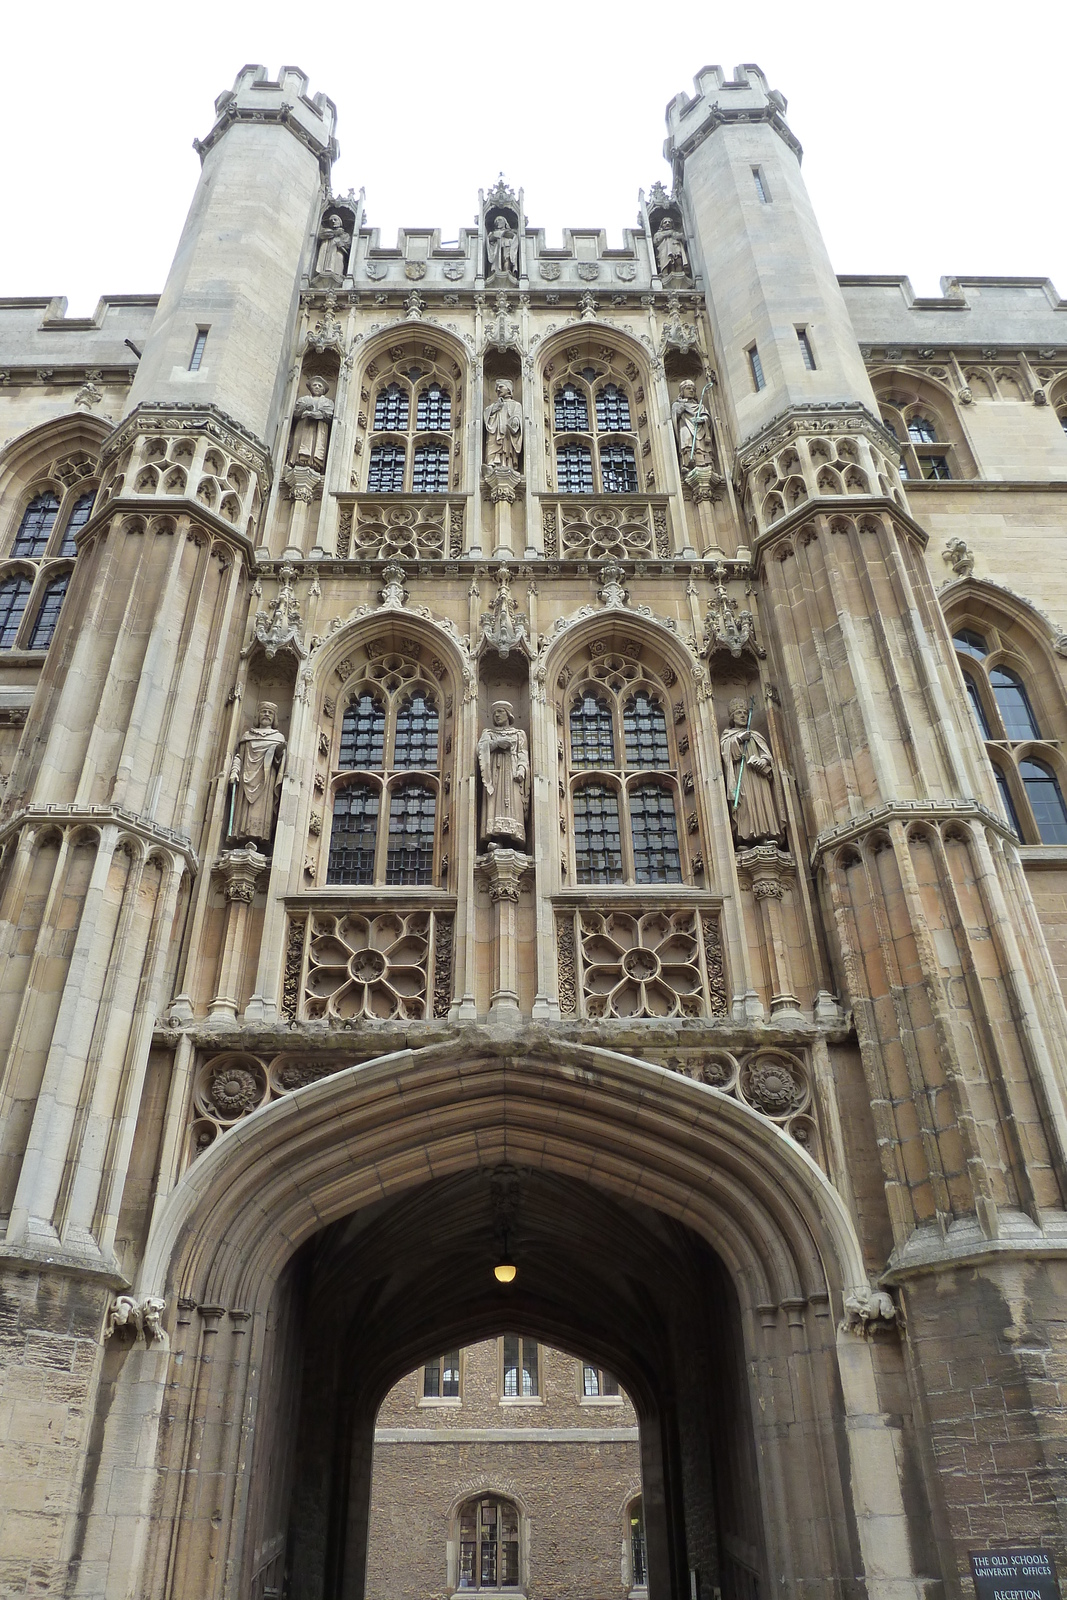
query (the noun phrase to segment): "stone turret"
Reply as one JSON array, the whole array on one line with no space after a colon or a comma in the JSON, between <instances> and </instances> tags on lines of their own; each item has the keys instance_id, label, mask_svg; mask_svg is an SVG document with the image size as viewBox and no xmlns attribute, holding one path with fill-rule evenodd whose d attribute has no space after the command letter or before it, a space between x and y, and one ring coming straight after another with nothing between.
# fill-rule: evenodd
<instances>
[{"instance_id":1,"label":"stone turret","mask_svg":"<svg viewBox=\"0 0 1067 1600\"><path fill-rule=\"evenodd\" d=\"M706 67L695 78L695 96L676 95L667 108L668 136L664 147L682 203L698 269L702 272L721 376L729 396L739 442L750 438L788 407L859 402L877 416L877 408L843 298L800 171L801 147L785 121L786 100L754 65L743 65L729 81L718 66ZM815 365L812 371L806 363L799 332L805 332ZM757 389L751 351L757 354L764 386Z\"/></svg>"},{"instance_id":2,"label":"stone turret","mask_svg":"<svg viewBox=\"0 0 1067 1600\"><path fill-rule=\"evenodd\" d=\"M262 66L247 65L215 103L217 119L204 141L194 141L202 162L202 172L128 402L127 414L147 402L213 405L267 443L277 417L302 273L306 271L330 166L337 154L334 103L321 93L309 98L307 78L297 67L283 66L275 82ZM196 370L190 370L198 336L207 330Z\"/></svg>"}]
</instances>

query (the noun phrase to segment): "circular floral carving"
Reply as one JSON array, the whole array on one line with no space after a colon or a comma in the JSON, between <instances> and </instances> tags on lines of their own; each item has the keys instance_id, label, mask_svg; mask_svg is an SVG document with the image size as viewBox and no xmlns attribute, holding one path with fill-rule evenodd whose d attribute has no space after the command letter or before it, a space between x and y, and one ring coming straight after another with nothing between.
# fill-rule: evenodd
<instances>
[{"instance_id":1,"label":"circular floral carving","mask_svg":"<svg viewBox=\"0 0 1067 1600\"><path fill-rule=\"evenodd\" d=\"M779 1054L763 1054L753 1058L742 1066L739 1081L740 1089L746 1101L756 1110L769 1117L777 1119L787 1116L799 1109L806 1099L807 1085L803 1070L798 1062Z\"/></svg>"},{"instance_id":2,"label":"circular floral carving","mask_svg":"<svg viewBox=\"0 0 1067 1600\"><path fill-rule=\"evenodd\" d=\"M214 1075L210 1087L211 1098L223 1116L235 1117L251 1109L258 1101L258 1087L254 1073L245 1068L233 1066L224 1068Z\"/></svg>"},{"instance_id":3,"label":"circular floral carving","mask_svg":"<svg viewBox=\"0 0 1067 1600\"><path fill-rule=\"evenodd\" d=\"M736 1071L736 1062L726 1053L709 1053L697 1058L695 1075L705 1084L718 1088L722 1088L731 1082Z\"/></svg>"}]
</instances>

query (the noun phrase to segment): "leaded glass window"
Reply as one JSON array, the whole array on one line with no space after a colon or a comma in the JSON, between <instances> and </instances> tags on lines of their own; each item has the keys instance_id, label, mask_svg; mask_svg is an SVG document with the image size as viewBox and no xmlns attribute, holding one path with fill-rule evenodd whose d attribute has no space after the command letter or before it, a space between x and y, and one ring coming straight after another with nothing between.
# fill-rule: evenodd
<instances>
[{"instance_id":1,"label":"leaded glass window","mask_svg":"<svg viewBox=\"0 0 1067 1600\"><path fill-rule=\"evenodd\" d=\"M1013 741L1041 738L1023 681L1014 671L1002 666L996 666L989 673L989 679L1004 726L1006 737Z\"/></svg>"},{"instance_id":2,"label":"leaded glass window","mask_svg":"<svg viewBox=\"0 0 1067 1600\"><path fill-rule=\"evenodd\" d=\"M1020 761L1019 769L1042 844L1067 845L1067 809L1058 783L1052 769L1043 762L1031 758Z\"/></svg>"},{"instance_id":3,"label":"leaded glass window","mask_svg":"<svg viewBox=\"0 0 1067 1600\"><path fill-rule=\"evenodd\" d=\"M437 766L439 717L437 709L424 691L417 690L404 700L397 712L393 764L395 768L433 768Z\"/></svg>"},{"instance_id":4,"label":"leaded glass window","mask_svg":"<svg viewBox=\"0 0 1067 1600\"><path fill-rule=\"evenodd\" d=\"M608 494L629 494L638 492L638 481L635 454L632 446L619 444L604 445L600 449L600 463L603 493Z\"/></svg>"},{"instance_id":5,"label":"leaded glass window","mask_svg":"<svg viewBox=\"0 0 1067 1600\"><path fill-rule=\"evenodd\" d=\"M971 707L983 738L989 740L992 736L978 686L968 672L964 672L964 680Z\"/></svg>"},{"instance_id":6,"label":"leaded glass window","mask_svg":"<svg viewBox=\"0 0 1067 1600\"><path fill-rule=\"evenodd\" d=\"M62 544L59 554L63 556L76 556L75 535L86 525L92 513L95 497L95 491L78 498L67 521Z\"/></svg>"},{"instance_id":7,"label":"leaded glass window","mask_svg":"<svg viewBox=\"0 0 1067 1600\"><path fill-rule=\"evenodd\" d=\"M5 650L14 648L17 633L31 589L31 579L21 574L17 574L0 582L0 648Z\"/></svg>"},{"instance_id":8,"label":"leaded glass window","mask_svg":"<svg viewBox=\"0 0 1067 1600\"><path fill-rule=\"evenodd\" d=\"M611 709L603 698L589 690L571 707L570 718L571 764L576 768L611 768L615 766L613 723Z\"/></svg>"},{"instance_id":9,"label":"leaded glass window","mask_svg":"<svg viewBox=\"0 0 1067 1600\"><path fill-rule=\"evenodd\" d=\"M512 1588L519 1585L518 1511L512 1502L495 1497L487 1497L480 1500L469 1501L461 1508L457 1586L460 1590Z\"/></svg>"},{"instance_id":10,"label":"leaded glass window","mask_svg":"<svg viewBox=\"0 0 1067 1600\"><path fill-rule=\"evenodd\" d=\"M948 462L947 457L943 455L936 455L924 456L920 455L919 460L923 478L928 481L946 481L951 479L951 473Z\"/></svg>"},{"instance_id":11,"label":"leaded glass window","mask_svg":"<svg viewBox=\"0 0 1067 1600\"><path fill-rule=\"evenodd\" d=\"M627 395L615 383L608 383L601 387L596 394L596 405L597 427L599 432L618 433L627 433L631 431L630 411Z\"/></svg>"},{"instance_id":12,"label":"leaded glass window","mask_svg":"<svg viewBox=\"0 0 1067 1600\"><path fill-rule=\"evenodd\" d=\"M619 1381L607 1370L587 1363L583 1365L583 1396L587 1398L595 1398L614 1397L619 1395Z\"/></svg>"},{"instance_id":13,"label":"leaded glass window","mask_svg":"<svg viewBox=\"0 0 1067 1600\"><path fill-rule=\"evenodd\" d=\"M47 492L33 498L24 512L15 538L13 554L17 556L37 557L43 555L58 515L59 501L54 494Z\"/></svg>"},{"instance_id":14,"label":"leaded glass window","mask_svg":"<svg viewBox=\"0 0 1067 1600\"><path fill-rule=\"evenodd\" d=\"M417 402L416 427L419 432L449 431L451 427L451 400L448 390L435 381L422 389L419 394Z\"/></svg>"},{"instance_id":15,"label":"leaded glass window","mask_svg":"<svg viewBox=\"0 0 1067 1600\"><path fill-rule=\"evenodd\" d=\"M953 635L953 643L958 650L970 655L976 659L983 660L988 654L988 648L985 638L974 630L966 628L960 628Z\"/></svg>"},{"instance_id":16,"label":"leaded glass window","mask_svg":"<svg viewBox=\"0 0 1067 1600\"><path fill-rule=\"evenodd\" d=\"M913 443L933 444L937 442L937 432L932 422L924 416L918 415L908 419L908 436Z\"/></svg>"},{"instance_id":17,"label":"leaded glass window","mask_svg":"<svg viewBox=\"0 0 1067 1600\"><path fill-rule=\"evenodd\" d=\"M631 786L629 797L634 860L635 882L660 883L681 882L681 863L673 797L667 789L655 784Z\"/></svg>"},{"instance_id":18,"label":"leaded glass window","mask_svg":"<svg viewBox=\"0 0 1067 1600\"><path fill-rule=\"evenodd\" d=\"M997 762L992 762L993 770L1001 802L1005 815L1015 834L1017 839L1022 840L1023 836L1007 777Z\"/></svg>"},{"instance_id":19,"label":"leaded glass window","mask_svg":"<svg viewBox=\"0 0 1067 1600\"><path fill-rule=\"evenodd\" d=\"M599 784L584 784L573 793L573 821L576 876L578 884L601 884L622 882L623 868L619 819L618 797L615 789Z\"/></svg>"},{"instance_id":20,"label":"leaded glass window","mask_svg":"<svg viewBox=\"0 0 1067 1600\"><path fill-rule=\"evenodd\" d=\"M647 1556L642 1501L640 1497L631 1503L629 1510L631 1565L632 1588L647 1587Z\"/></svg>"},{"instance_id":21,"label":"leaded glass window","mask_svg":"<svg viewBox=\"0 0 1067 1600\"><path fill-rule=\"evenodd\" d=\"M560 493L580 493L591 494L593 490L592 458L590 447L575 442L557 446L556 456L557 466L557 486Z\"/></svg>"},{"instance_id":22,"label":"leaded glass window","mask_svg":"<svg viewBox=\"0 0 1067 1600\"><path fill-rule=\"evenodd\" d=\"M556 432L587 432L589 428L588 406L584 392L573 383L566 383L556 390L554 413L554 426Z\"/></svg>"},{"instance_id":23,"label":"leaded glass window","mask_svg":"<svg viewBox=\"0 0 1067 1600\"><path fill-rule=\"evenodd\" d=\"M410 402L407 390L397 383L393 382L378 391L375 404L374 427L376 431L406 432L408 424Z\"/></svg>"},{"instance_id":24,"label":"leaded glass window","mask_svg":"<svg viewBox=\"0 0 1067 1600\"><path fill-rule=\"evenodd\" d=\"M398 885L432 885L436 798L435 790L427 786L408 784L391 792L390 807L386 883Z\"/></svg>"},{"instance_id":25,"label":"leaded glass window","mask_svg":"<svg viewBox=\"0 0 1067 1600\"><path fill-rule=\"evenodd\" d=\"M387 493L402 493L404 488L405 449L402 445L373 445L370 454L370 461L368 475L368 490L372 492Z\"/></svg>"},{"instance_id":26,"label":"leaded glass window","mask_svg":"<svg viewBox=\"0 0 1067 1600\"><path fill-rule=\"evenodd\" d=\"M70 573L65 573L48 584L37 615L29 642L29 649L47 649L51 642L69 581Z\"/></svg>"},{"instance_id":27,"label":"leaded glass window","mask_svg":"<svg viewBox=\"0 0 1067 1600\"><path fill-rule=\"evenodd\" d=\"M508 1398L533 1398L539 1396L538 1344L536 1340L515 1335L504 1335L503 1340L503 1395Z\"/></svg>"},{"instance_id":28,"label":"leaded glass window","mask_svg":"<svg viewBox=\"0 0 1067 1600\"><path fill-rule=\"evenodd\" d=\"M384 709L374 695L366 691L351 699L343 715L338 765L343 768L381 768L383 761L385 722Z\"/></svg>"},{"instance_id":29,"label":"leaded glass window","mask_svg":"<svg viewBox=\"0 0 1067 1600\"><path fill-rule=\"evenodd\" d=\"M334 803L327 877L327 883L363 885L373 883L379 809L379 789L368 784L350 784L337 791Z\"/></svg>"},{"instance_id":30,"label":"leaded glass window","mask_svg":"<svg viewBox=\"0 0 1067 1600\"><path fill-rule=\"evenodd\" d=\"M423 1394L425 1398L460 1398L460 1350L455 1349L433 1358L424 1365Z\"/></svg>"},{"instance_id":31,"label":"leaded glass window","mask_svg":"<svg viewBox=\"0 0 1067 1600\"><path fill-rule=\"evenodd\" d=\"M446 492L448 488L449 454L448 445L418 445L414 452L412 484L412 492L430 494Z\"/></svg>"},{"instance_id":32,"label":"leaded glass window","mask_svg":"<svg viewBox=\"0 0 1067 1600\"><path fill-rule=\"evenodd\" d=\"M670 760L665 715L660 705L644 690L639 690L627 701L623 711L623 721L627 766L646 768L670 768Z\"/></svg>"}]
</instances>

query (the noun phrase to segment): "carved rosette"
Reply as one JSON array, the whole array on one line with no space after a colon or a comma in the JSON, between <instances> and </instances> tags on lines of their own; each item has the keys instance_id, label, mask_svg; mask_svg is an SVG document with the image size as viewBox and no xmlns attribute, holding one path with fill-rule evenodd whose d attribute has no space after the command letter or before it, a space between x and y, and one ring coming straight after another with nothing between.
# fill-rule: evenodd
<instances>
[{"instance_id":1,"label":"carved rosette","mask_svg":"<svg viewBox=\"0 0 1067 1600\"><path fill-rule=\"evenodd\" d=\"M574 989L583 1015L590 1018L698 1017L712 1014L700 919L694 910L601 913L583 910L559 914L557 951L570 954L572 944L576 958Z\"/></svg>"},{"instance_id":2,"label":"carved rosette","mask_svg":"<svg viewBox=\"0 0 1067 1600\"><path fill-rule=\"evenodd\" d=\"M306 1017L340 1021L402 1019L422 1019L426 1014L432 912L362 916L352 913L337 916L317 913L312 916L303 987L303 1012Z\"/></svg>"},{"instance_id":3,"label":"carved rosette","mask_svg":"<svg viewBox=\"0 0 1067 1600\"><path fill-rule=\"evenodd\" d=\"M822 1146L809 1065L805 1057L783 1049L767 1048L738 1055L728 1050L696 1047L678 1050L662 1057L653 1051L649 1058L695 1081L710 1086L739 1101L784 1131L819 1163L823 1164Z\"/></svg>"}]
</instances>

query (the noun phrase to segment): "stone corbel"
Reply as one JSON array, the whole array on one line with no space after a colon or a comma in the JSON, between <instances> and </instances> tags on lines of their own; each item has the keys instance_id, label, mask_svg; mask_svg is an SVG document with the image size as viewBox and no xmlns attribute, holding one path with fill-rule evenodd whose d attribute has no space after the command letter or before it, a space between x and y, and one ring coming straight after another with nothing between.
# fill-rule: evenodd
<instances>
[{"instance_id":1,"label":"stone corbel","mask_svg":"<svg viewBox=\"0 0 1067 1600\"><path fill-rule=\"evenodd\" d=\"M125 1337L130 1343L141 1339L147 1346L157 1341L165 1345L166 1339L161 1320L166 1307L165 1299L155 1296L148 1296L140 1301L129 1295L119 1295L112 1303L108 1310L104 1331L105 1340Z\"/></svg>"},{"instance_id":2,"label":"stone corbel","mask_svg":"<svg viewBox=\"0 0 1067 1600\"><path fill-rule=\"evenodd\" d=\"M877 1332L885 1332L896 1329L899 1325L897 1308L890 1294L869 1284L854 1287L845 1297L843 1304L844 1315L840 1325L840 1331L861 1338L868 1339Z\"/></svg>"}]
</instances>

